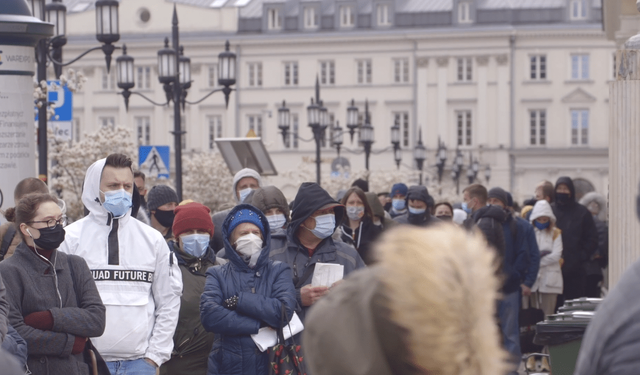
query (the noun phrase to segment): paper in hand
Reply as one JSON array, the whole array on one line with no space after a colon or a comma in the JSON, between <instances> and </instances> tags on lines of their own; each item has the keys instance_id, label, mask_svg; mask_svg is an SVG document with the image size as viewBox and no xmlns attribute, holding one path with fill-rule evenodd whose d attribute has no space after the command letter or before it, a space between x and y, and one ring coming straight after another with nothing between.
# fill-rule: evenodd
<instances>
[{"instance_id":1,"label":"paper in hand","mask_svg":"<svg viewBox=\"0 0 640 375\"><path fill-rule=\"evenodd\" d=\"M344 266L339 264L320 263L316 263L313 276L312 282L311 286L320 286L331 287L335 282L343 279L344 273Z\"/></svg>"}]
</instances>

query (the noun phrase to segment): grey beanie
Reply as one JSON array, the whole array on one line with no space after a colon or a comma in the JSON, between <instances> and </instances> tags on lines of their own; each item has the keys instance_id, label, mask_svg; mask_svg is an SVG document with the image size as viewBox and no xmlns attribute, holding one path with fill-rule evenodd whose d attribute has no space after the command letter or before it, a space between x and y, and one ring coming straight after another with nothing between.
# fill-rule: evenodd
<instances>
[{"instance_id":1,"label":"grey beanie","mask_svg":"<svg viewBox=\"0 0 640 375\"><path fill-rule=\"evenodd\" d=\"M495 187L495 188L490 189L488 193L488 198L495 198L499 200L503 203L505 207L509 207L508 203L509 201L507 192L503 189L499 187Z\"/></svg>"},{"instance_id":2,"label":"grey beanie","mask_svg":"<svg viewBox=\"0 0 640 375\"><path fill-rule=\"evenodd\" d=\"M151 211L155 211L159 207L165 204L169 203L174 202L178 205L178 197L175 191L171 187L164 185L157 185L152 188L147 194L146 198L148 210Z\"/></svg>"}]
</instances>

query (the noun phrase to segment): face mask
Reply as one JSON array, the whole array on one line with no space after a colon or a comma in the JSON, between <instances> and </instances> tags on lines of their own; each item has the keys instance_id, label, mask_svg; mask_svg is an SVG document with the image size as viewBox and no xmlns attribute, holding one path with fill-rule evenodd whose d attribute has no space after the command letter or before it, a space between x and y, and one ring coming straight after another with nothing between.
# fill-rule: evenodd
<instances>
[{"instance_id":1,"label":"face mask","mask_svg":"<svg viewBox=\"0 0 640 375\"><path fill-rule=\"evenodd\" d=\"M568 193L556 193L555 197L558 204L562 205L570 202L570 194Z\"/></svg>"},{"instance_id":2,"label":"face mask","mask_svg":"<svg viewBox=\"0 0 640 375\"><path fill-rule=\"evenodd\" d=\"M240 194L239 200L241 203L244 202L244 201L252 191L254 189L250 188L246 188L244 189L239 191L239 196Z\"/></svg>"},{"instance_id":3,"label":"face mask","mask_svg":"<svg viewBox=\"0 0 640 375\"><path fill-rule=\"evenodd\" d=\"M316 225L314 229L309 229L304 227L313 233L317 238L324 239L332 235L335 230L335 214L326 214L315 217Z\"/></svg>"},{"instance_id":4,"label":"face mask","mask_svg":"<svg viewBox=\"0 0 640 375\"><path fill-rule=\"evenodd\" d=\"M451 222L452 220L452 216L446 215L440 215L435 217L442 221Z\"/></svg>"},{"instance_id":5,"label":"face mask","mask_svg":"<svg viewBox=\"0 0 640 375\"><path fill-rule=\"evenodd\" d=\"M550 221L549 221L545 223L544 224L539 222L536 220L535 219L534 224L539 230L543 230L548 228L550 225Z\"/></svg>"},{"instance_id":6,"label":"face mask","mask_svg":"<svg viewBox=\"0 0 640 375\"><path fill-rule=\"evenodd\" d=\"M175 215L175 214L173 210L169 211L166 211L157 209L154 215L159 224L166 228L168 228L172 227Z\"/></svg>"},{"instance_id":7,"label":"face mask","mask_svg":"<svg viewBox=\"0 0 640 375\"><path fill-rule=\"evenodd\" d=\"M250 257L255 254L261 251L263 244L263 240L258 236L252 233L250 233L241 237L236 240L236 250L241 254L245 256Z\"/></svg>"},{"instance_id":8,"label":"face mask","mask_svg":"<svg viewBox=\"0 0 640 375\"><path fill-rule=\"evenodd\" d=\"M210 234L191 234L179 237L182 244L182 248L186 253L191 255L197 258L201 258L207 251L210 240Z\"/></svg>"},{"instance_id":9,"label":"face mask","mask_svg":"<svg viewBox=\"0 0 640 375\"><path fill-rule=\"evenodd\" d=\"M65 231L61 225L57 225L52 228L43 228L39 229L40 235L39 239L33 239L33 238L28 228L27 231L37 247L44 250L50 250L57 249L64 240L65 236Z\"/></svg>"},{"instance_id":10,"label":"face mask","mask_svg":"<svg viewBox=\"0 0 640 375\"><path fill-rule=\"evenodd\" d=\"M393 199L392 202L392 206L396 211L400 211L405 209L406 201L403 199Z\"/></svg>"},{"instance_id":11,"label":"face mask","mask_svg":"<svg viewBox=\"0 0 640 375\"><path fill-rule=\"evenodd\" d=\"M357 221L361 219L364 215L364 207L362 206L350 206L346 208L348 218L353 221Z\"/></svg>"},{"instance_id":12,"label":"face mask","mask_svg":"<svg viewBox=\"0 0 640 375\"><path fill-rule=\"evenodd\" d=\"M274 215L266 216L268 222L271 229L272 230L276 229L281 228L286 224L286 219L284 215L285 214L276 214Z\"/></svg>"},{"instance_id":13,"label":"face mask","mask_svg":"<svg viewBox=\"0 0 640 375\"><path fill-rule=\"evenodd\" d=\"M115 218L123 217L132 206L132 195L123 189L113 191L103 192L105 199L103 206L108 212L112 213Z\"/></svg>"},{"instance_id":14,"label":"face mask","mask_svg":"<svg viewBox=\"0 0 640 375\"><path fill-rule=\"evenodd\" d=\"M386 202L388 203L385 203L384 207L383 207L385 211L389 211L391 209L392 205L392 203L390 202Z\"/></svg>"},{"instance_id":15,"label":"face mask","mask_svg":"<svg viewBox=\"0 0 640 375\"><path fill-rule=\"evenodd\" d=\"M415 215L421 215L425 213L426 211L426 209L416 209L418 208L409 207L408 209L410 214Z\"/></svg>"},{"instance_id":16,"label":"face mask","mask_svg":"<svg viewBox=\"0 0 640 375\"><path fill-rule=\"evenodd\" d=\"M463 202L461 207L467 214L471 214L472 213L472 209L468 207L468 206L467 202Z\"/></svg>"}]
</instances>

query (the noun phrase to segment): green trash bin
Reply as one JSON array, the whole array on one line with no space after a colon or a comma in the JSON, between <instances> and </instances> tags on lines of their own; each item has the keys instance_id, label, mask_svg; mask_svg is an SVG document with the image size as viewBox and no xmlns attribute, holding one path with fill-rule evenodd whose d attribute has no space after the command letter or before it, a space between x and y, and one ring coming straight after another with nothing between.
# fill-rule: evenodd
<instances>
[{"instance_id":1,"label":"green trash bin","mask_svg":"<svg viewBox=\"0 0 640 375\"><path fill-rule=\"evenodd\" d=\"M594 311L570 311L548 316L546 320L537 324L534 340L534 344L548 346L550 357L550 364L553 375L573 375L578 356L585 330L594 314Z\"/></svg>"}]
</instances>

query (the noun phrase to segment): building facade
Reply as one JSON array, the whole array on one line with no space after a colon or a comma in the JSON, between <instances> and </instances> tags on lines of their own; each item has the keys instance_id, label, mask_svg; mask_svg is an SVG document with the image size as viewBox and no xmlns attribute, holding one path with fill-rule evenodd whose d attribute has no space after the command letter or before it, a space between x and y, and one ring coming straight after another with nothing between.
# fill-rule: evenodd
<instances>
[{"instance_id":1,"label":"building facade","mask_svg":"<svg viewBox=\"0 0 640 375\"><path fill-rule=\"evenodd\" d=\"M467 186L466 170L472 158L480 163L479 182L485 182L484 168L491 166L490 186L501 186L513 192L518 201L530 197L538 181L568 175L578 179L582 189L608 193L608 82L613 79L615 44L607 39L603 30L600 0L527 0L515 5L499 0L322 0L177 0L173 1L127 0L120 2L121 43L125 43L136 64L136 89L158 102L165 102L164 90L157 80L156 54L170 34L171 13L176 3L185 53L192 60L192 83L188 100L201 97L217 85L217 56L228 39L237 55L237 82L227 110L222 95L214 95L197 105L187 105L183 122L186 133L182 146L186 153L215 150L215 138L242 137L252 130L262 138L279 172L294 170L315 157L315 146L307 119L306 109L315 93L314 85L318 79L324 106L328 109L332 125L345 127L347 110L353 100L362 115L367 101L375 136L370 164L373 173L396 169L390 138L393 124L401 127L402 169L416 169L412 154L420 133L428 154L424 170L435 177L436 152L440 139L448 150L442 185L454 186L450 173L457 150L465 161L459 186ZM141 144L173 145L173 110L169 107L156 107L133 95L128 113L118 92L114 72L107 75L102 55L95 53L73 65L90 78L74 101L75 139L102 126L121 124L133 129ZM93 35L95 14L88 2L68 0L68 42L64 54L74 56L97 43ZM362 149L346 135L341 154L353 170L365 169ZM291 113L291 133L284 143L278 128L277 113L284 100ZM337 154L329 135L323 147L323 169L329 170ZM269 181L283 189L294 189L286 179L275 176ZM303 166L313 169L311 161Z\"/></svg>"}]
</instances>

